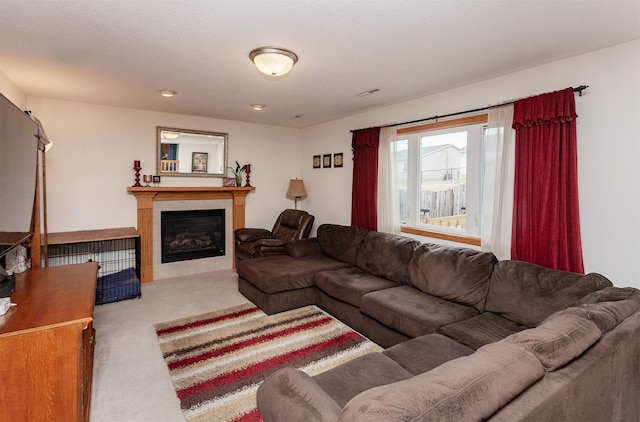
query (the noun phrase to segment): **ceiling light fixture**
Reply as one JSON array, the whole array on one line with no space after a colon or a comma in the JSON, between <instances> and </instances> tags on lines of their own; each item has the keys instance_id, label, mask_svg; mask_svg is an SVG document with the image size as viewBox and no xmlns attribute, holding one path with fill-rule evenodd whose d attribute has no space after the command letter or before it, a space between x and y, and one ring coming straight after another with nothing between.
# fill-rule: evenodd
<instances>
[{"instance_id":1,"label":"ceiling light fixture","mask_svg":"<svg viewBox=\"0 0 640 422\"><path fill-rule=\"evenodd\" d=\"M162 96L168 98L172 97L177 94L177 92L172 90L160 90L161 97Z\"/></svg>"},{"instance_id":2,"label":"ceiling light fixture","mask_svg":"<svg viewBox=\"0 0 640 422\"><path fill-rule=\"evenodd\" d=\"M262 111L266 106L262 104L251 104L250 107L258 111Z\"/></svg>"},{"instance_id":3,"label":"ceiling light fixture","mask_svg":"<svg viewBox=\"0 0 640 422\"><path fill-rule=\"evenodd\" d=\"M254 63L257 69L263 74L274 77L286 75L291 70L293 66L298 60L298 58L296 54L289 50L276 47L261 47L255 49L250 52L249 57Z\"/></svg>"}]
</instances>

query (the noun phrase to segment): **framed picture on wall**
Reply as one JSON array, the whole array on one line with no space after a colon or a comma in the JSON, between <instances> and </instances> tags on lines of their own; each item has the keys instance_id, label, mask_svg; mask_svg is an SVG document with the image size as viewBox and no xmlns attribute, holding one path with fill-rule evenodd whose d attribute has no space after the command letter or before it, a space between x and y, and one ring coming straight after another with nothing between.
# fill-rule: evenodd
<instances>
[{"instance_id":1,"label":"framed picture on wall","mask_svg":"<svg viewBox=\"0 0 640 422\"><path fill-rule=\"evenodd\" d=\"M313 168L321 168L321 156L319 155L314 155L313 158Z\"/></svg>"},{"instance_id":2,"label":"framed picture on wall","mask_svg":"<svg viewBox=\"0 0 640 422\"><path fill-rule=\"evenodd\" d=\"M334 168L343 167L343 153L335 153L333 157L334 161Z\"/></svg>"},{"instance_id":3,"label":"framed picture on wall","mask_svg":"<svg viewBox=\"0 0 640 422\"><path fill-rule=\"evenodd\" d=\"M208 153L198 152L192 152L192 173L207 173Z\"/></svg>"},{"instance_id":4,"label":"framed picture on wall","mask_svg":"<svg viewBox=\"0 0 640 422\"><path fill-rule=\"evenodd\" d=\"M331 166L331 154L324 154L323 157L323 168L330 168Z\"/></svg>"}]
</instances>

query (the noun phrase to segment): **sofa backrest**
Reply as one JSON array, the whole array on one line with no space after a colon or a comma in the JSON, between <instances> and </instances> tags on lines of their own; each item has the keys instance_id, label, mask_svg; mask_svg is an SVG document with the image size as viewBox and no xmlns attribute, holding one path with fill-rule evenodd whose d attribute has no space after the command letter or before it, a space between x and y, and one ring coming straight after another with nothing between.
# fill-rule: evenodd
<instances>
[{"instance_id":1,"label":"sofa backrest","mask_svg":"<svg viewBox=\"0 0 640 422\"><path fill-rule=\"evenodd\" d=\"M459 248L433 244L422 244L416 248L409 266L409 284L430 295L462 304L472 306L482 312L484 308L490 279L494 265L497 261L495 255L489 252L482 252L466 248Z\"/></svg>"},{"instance_id":2,"label":"sofa backrest","mask_svg":"<svg viewBox=\"0 0 640 422\"><path fill-rule=\"evenodd\" d=\"M551 314L579 302L583 297L593 292L613 285L610 281L600 274L592 273L587 275L551 269L522 261L506 260L497 263L492 273L485 307L485 311L499 314L512 321L531 328L536 326Z\"/></svg>"},{"instance_id":3,"label":"sofa backrest","mask_svg":"<svg viewBox=\"0 0 640 422\"><path fill-rule=\"evenodd\" d=\"M591 293L583 297L580 301L581 304L587 304L604 302L628 300L632 300L640 303L640 290L632 287L621 287L609 286Z\"/></svg>"},{"instance_id":4,"label":"sofa backrest","mask_svg":"<svg viewBox=\"0 0 640 422\"><path fill-rule=\"evenodd\" d=\"M368 231L363 228L352 226L346 226L331 224L323 224L317 228L317 236L322 252L326 255L335 259L355 266L356 262L357 254Z\"/></svg>"},{"instance_id":5,"label":"sofa backrest","mask_svg":"<svg viewBox=\"0 0 640 422\"><path fill-rule=\"evenodd\" d=\"M356 263L359 268L371 274L391 280L404 285L408 284L408 267L415 248L418 246L419 242L407 237L378 232L370 232L366 235L357 255Z\"/></svg>"},{"instance_id":6,"label":"sofa backrest","mask_svg":"<svg viewBox=\"0 0 640 422\"><path fill-rule=\"evenodd\" d=\"M548 319L552 318L559 314L571 314L581 316L593 322L600 330L604 334L610 331L634 313L640 310L640 290L633 288L607 287L590 294L582 298L579 304L559 311L552 315Z\"/></svg>"}]
</instances>

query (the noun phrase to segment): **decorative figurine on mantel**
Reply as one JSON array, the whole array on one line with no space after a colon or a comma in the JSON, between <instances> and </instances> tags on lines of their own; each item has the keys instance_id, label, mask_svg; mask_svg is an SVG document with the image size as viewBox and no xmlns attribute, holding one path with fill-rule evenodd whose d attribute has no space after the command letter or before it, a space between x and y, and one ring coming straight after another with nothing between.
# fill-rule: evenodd
<instances>
[{"instance_id":1,"label":"decorative figurine on mantel","mask_svg":"<svg viewBox=\"0 0 640 422\"><path fill-rule=\"evenodd\" d=\"M245 164L246 178L245 188L246 187L251 187L250 180L251 164Z\"/></svg>"},{"instance_id":2,"label":"decorative figurine on mantel","mask_svg":"<svg viewBox=\"0 0 640 422\"><path fill-rule=\"evenodd\" d=\"M143 186L140 183L140 175L141 165L139 160L135 160L134 163L133 169L135 170L135 182L133 186L134 187L139 187Z\"/></svg>"}]
</instances>

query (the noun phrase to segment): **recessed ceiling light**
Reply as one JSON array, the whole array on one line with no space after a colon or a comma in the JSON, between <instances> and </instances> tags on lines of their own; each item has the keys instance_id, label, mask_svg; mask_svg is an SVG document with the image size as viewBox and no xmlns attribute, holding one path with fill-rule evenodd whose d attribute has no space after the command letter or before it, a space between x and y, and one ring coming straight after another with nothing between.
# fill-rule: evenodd
<instances>
[{"instance_id":1,"label":"recessed ceiling light","mask_svg":"<svg viewBox=\"0 0 640 422\"><path fill-rule=\"evenodd\" d=\"M262 111L266 106L262 104L251 104L250 107L258 111Z\"/></svg>"},{"instance_id":2,"label":"recessed ceiling light","mask_svg":"<svg viewBox=\"0 0 640 422\"><path fill-rule=\"evenodd\" d=\"M159 91L161 95L162 96L168 98L172 97L177 94L177 92L172 90L161 90Z\"/></svg>"}]
</instances>

